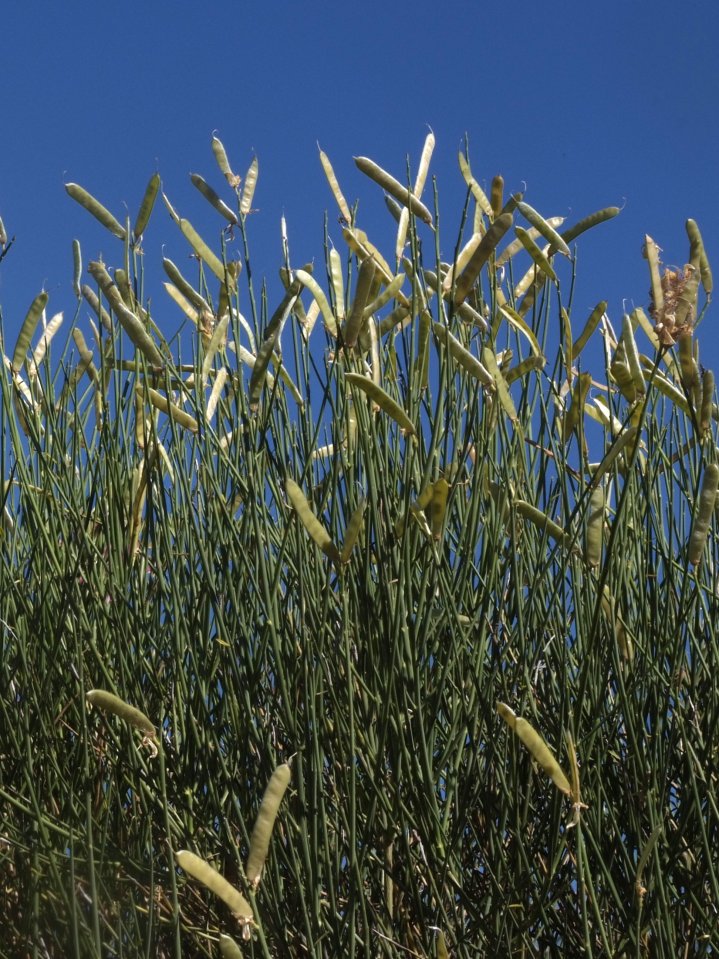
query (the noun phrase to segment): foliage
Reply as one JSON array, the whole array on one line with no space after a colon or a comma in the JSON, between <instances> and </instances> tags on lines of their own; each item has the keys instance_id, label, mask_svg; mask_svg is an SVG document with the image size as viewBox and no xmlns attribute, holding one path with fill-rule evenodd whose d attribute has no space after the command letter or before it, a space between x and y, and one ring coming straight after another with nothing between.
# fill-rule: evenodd
<instances>
[{"instance_id":1,"label":"foliage","mask_svg":"<svg viewBox=\"0 0 719 959\"><path fill-rule=\"evenodd\" d=\"M151 276L140 247L160 185L154 176L132 230L73 183L68 192L117 237L117 270L93 261L83 287L76 243L77 315L61 354L52 354L62 320L45 318L46 293L36 298L2 372L3 535L0 544L0 616L2 620L0 897L3 955L211 956L260 956L702 956L717 948L717 730L719 715L715 509L717 483L713 378L698 366L695 331L700 291L711 292L711 275L696 224L689 220L689 266L661 274L656 243L646 238L653 302L613 327L601 301L588 319L573 307L575 238L618 212L613 207L571 227L541 216L495 178L487 197L460 156L468 197L450 263L442 262L437 216L420 199L434 142L429 137L412 190L362 157L357 166L386 190L398 226L380 250L360 228L323 153L321 158L343 218L344 259L325 238L326 277L291 263L285 237L284 297L271 315L266 288L255 290L248 249L257 163L242 181L217 139L212 146L228 187L226 201L200 176L192 182L226 221L214 249L163 199L198 260L192 283L165 260L166 290L197 328L171 349L151 316ZM223 901L196 880L201 859L240 891ZM270 829L269 854L259 881L245 881L251 837L253 878ZM244 268L228 254L229 229L240 236ZM237 922L227 905L246 901L254 919Z\"/></svg>"}]
</instances>

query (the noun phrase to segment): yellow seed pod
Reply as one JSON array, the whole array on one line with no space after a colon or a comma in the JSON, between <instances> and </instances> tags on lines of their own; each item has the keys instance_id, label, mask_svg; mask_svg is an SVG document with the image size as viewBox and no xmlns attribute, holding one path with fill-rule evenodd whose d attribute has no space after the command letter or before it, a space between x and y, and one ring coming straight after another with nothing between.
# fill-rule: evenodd
<instances>
[{"instance_id":1,"label":"yellow seed pod","mask_svg":"<svg viewBox=\"0 0 719 959\"><path fill-rule=\"evenodd\" d=\"M351 310L344 329L344 339L347 347L352 349L355 345L365 316L365 308L368 302L376 271L375 261L368 257L360 265L354 299Z\"/></svg>"},{"instance_id":2,"label":"yellow seed pod","mask_svg":"<svg viewBox=\"0 0 719 959\"><path fill-rule=\"evenodd\" d=\"M366 499L362 498L358 503L350 518L347 526L340 556L342 564L348 563L350 559L351 553L356 543L362 528L365 509L366 509Z\"/></svg>"},{"instance_id":3,"label":"yellow seed pod","mask_svg":"<svg viewBox=\"0 0 719 959\"><path fill-rule=\"evenodd\" d=\"M244 925L254 924L252 909L250 905L238 890L233 886L216 870L208 863L190 851L180 850L175 853L175 858L178 865L189 875L200 882L229 907L235 917Z\"/></svg>"},{"instance_id":4,"label":"yellow seed pod","mask_svg":"<svg viewBox=\"0 0 719 959\"><path fill-rule=\"evenodd\" d=\"M14 349L11 365L12 371L18 373L26 359L30 343L48 300L48 292L43 292L35 297L24 319Z\"/></svg>"},{"instance_id":5,"label":"yellow seed pod","mask_svg":"<svg viewBox=\"0 0 719 959\"><path fill-rule=\"evenodd\" d=\"M697 566L701 563L715 506L719 484L719 465L710 463L706 468L703 476L698 501L698 506L688 546L688 559L692 565Z\"/></svg>"},{"instance_id":6,"label":"yellow seed pod","mask_svg":"<svg viewBox=\"0 0 719 959\"><path fill-rule=\"evenodd\" d=\"M490 372L450 333L448 329L441 324L434 322L433 328L437 345L442 348L447 347L450 354L461 368L478 380L484 386L494 390L495 382Z\"/></svg>"},{"instance_id":7,"label":"yellow seed pod","mask_svg":"<svg viewBox=\"0 0 719 959\"><path fill-rule=\"evenodd\" d=\"M156 172L150 179L146 188L136 219L133 231L133 234L136 240L144 233L150 218L161 184L160 175Z\"/></svg>"},{"instance_id":8,"label":"yellow seed pod","mask_svg":"<svg viewBox=\"0 0 719 959\"><path fill-rule=\"evenodd\" d=\"M307 288L314 298L317 303L324 320L327 331L336 339L338 334L337 323L330 305L324 292L311 274L305 270L299 269L295 271L295 277Z\"/></svg>"},{"instance_id":9,"label":"yellow seed pod","mask_svg":"<svg viewBox=\"0 0 719 959\"><path fill-rule=\"evenodd\" d=\"M533 505L521 499L516 499L513 504L519 514L557 541L569 548L572 538L559 524L554 521L546 514Z\"/></svg>"},{"instance_id":10,"label":"yellow seed pod","mask_svg":"<svg viewBox=\"0 0 719 959\"><path fill-rule=\"evenodd\" d=\"M585 558L588 566L594 568L600 565L602 556L606 498L605 490L603 485L597 485L590 494L587 518Z\"/></svg>"},{"instance_id":11,"label":"yellow seed pod","mask_svg":"<svg viewBox=\"0 0 719 959\"><path fill-rule=\"evenodd\" d=\"M571 403L569 407L566 411L562 420L562 438L565 443L568 443L574 431L578 426L585 409L586 401L591 384L592 378L590 373L582 373L577 379L573 388L571 398Z\"/></svg>"},{"instance_id":12,"label":"yellow seed pod","mask_svg":"<svg viewBox=\"0 0 719 959\"><path fill-rule=\"evenodd\" d=\"M345 304L344 283L343 266L340 255L334 247L329 252L329 271L332 291L334 298L334 307L337 319L341 324L345 319Z\"/></svg>"},{"instance_id":13,"label":"yellow seed pod","mask_svg":"<svg viewBox=\"0 0 719 959\"><path fill-rule=\"evenodd\" d=\"M476 281L482 268L494 251L501 240L513 223L512 213L501 213L494 221L485 234L456 283L454 297L455 306L461 304L466 298Z\"/></svg>"},{"instance_id":14,"label":"yellow seed pod","mask_svg":"<svg viewBox=\"0 0 719 959\"><path fill-rule=\"evenodd\" d=\"M219 280L224 281L226 277L226 272L225 267L223 263L210 248L205 241L201 238L192 225L188 220L181 218L179 222L180 229L197 256L202 260Z\"/></svg>"},{"instance_id":15,"label":"yellow seed pod","mask_svg":"<svg viewBox=\"0 0 719 959\"><path fill-rule=\"evenodd\" d=\"M242 954L240 948L234 940L229 936L225 934L220 934L219 939L219 948L222 959L242 959Z\"/></svg>"},{"instance_id":16,"label":"yellow seed pod","mask_svg":"<svg viewBox=\"0 0 719 959\"><path fill-rule=\"evenodd\" d=\"M571 796L571 786L550 748L536 730L523 717L518 717L510 707L500 701L497 705L498 713L528 750L533 758L552 780L560 791Z\"/></svg>"},{"instance_id":17,"label":"yellow seed pod","mask_svg":"<svg viewBox=\"0 0 719 959\"><path fill-rule=\"evenodd\" d=\"M430 526L433 539L437 541L441 540L447 506L449 490L449 485L445 478L440 478L434 484L432 488L432 494L429 506L430 516Z\"/></svg>"},{"instance_id":18,"label":"yellow seed pod","mask_svg":"<svg viewBox=\"0 0 719 959\"><path fill-rule=\"evenodd\" d=\"M660 250L657 244L649 235L645 235L643 250L643 255L647 259L650 272L651 296L653 307L653 315L662 317L664 313L664 294L660 274L660 263L659 256Z\"/></svg>"},{"instance_id":19,"label":"yellow seed pod","mask_svg":"<svg viewBox=\"0 0 719 959\"><path fill-rule=\"evenodd\" d=\"M320 160L331 190L339 208L341 215L349 224L352 218L350 210L346 200L339 186L338 181L328 157L319 147L318 145Z\"/></svg>"},{"instance_id":20,"label":"yellow seed pod","mask_svg":"<svg viewBox=\"0 0 719 959\"><path fill-rule=\"evenodd\" d=\"M290 782L291 774L290 766L286 763L278 766L274 771L266 788L251 835L248 857L245 870L246 878L251 885L256 888L260 881L263 868L268 854L270 841L273 828L282 799Z\"/></svg>"},{"instance_id":21,"label":"yellow seed pod","mask_svg":"<svg viewBox=\"0 0 719 959\"><path fill-rule=\"evenodd\" d=\"M575 361L580 354L605 313L607 308L607 301L600 301L595 307L587 321L584 328L578 338L572 344L572 355Z\"/></svg>"},{"instance_id":22,"label":"yellow seed pod","mask_svg":"<svg viewBox=\"0 0 719 959\"><path fill-rule=\"evenodd\" d=\"M138 729L151 738L156 738L156 729L149 719L142 711L126 702L114 694L102 689L92 689L86 693L86 701L95 707L116 715Z\"/></svg>"},{"instance_id":23,"label":"yellow seed pod","mask_svg":"<svg viewBox=\"0 0 719 959\"><path fill-rule=\"evenodd\" d=\"M534 228L550 243L552 251L557 250L566 256L570 256L570 250L566 242L558 232L533 208L522 200L517 203L517 209Z\"/></svg>"},{"instance_id":24,"label":"yellow seed pod","mask_svg":"<svg viewBox=\"0 0 719 959\"><path fill-rule=\"evenodd\" d=\"M709 370L705 370L702 377L700 418L700 429L702 433L706 433L709 429L711 425L715 383L713 371Z\"/></svg>"},{"instance_id":25,"label":"yellow seed pod","mask_svg":"<svg viewBox=\"0 0 719 959\"><path fill-rule=\"evenodd\" d=\"M81 248L78 240L74 239L72 243L73 257L73 290L78 300L81 296L81 285L82 265Z\"/></svg>"},{"instance_id":26,"label":"yellow seed pod","mask_svg":"<svg viewBox=\"0 0 719 959\"><path fill-rule=\"evenodd\" d=\"M216 136L212 136L212 150L219 168L231 188L236 190L239 186L242 178L232 172L229 162L225 148L221 141Z\"/></svg>"},{"instance_id":27,"label":"yellow seed pod","mask_svg":"<svg viewBox=\"0 0 719 959\"><path fill-rule=\"evenodd\" d=\"M408 189L373 161L365 157L354 157L355 165L366 175L377 183L399 202L408 207L411 212L417 217L428 225L432 226L432 215L426 206Z\"/></svg>"},{"instance_id":28,"label":"yellow seed pod","mask_svg":"<svg viewBox=\"0 0 719 959\"><path fill-rule=\"evenodd\" d=\"M504 375L507 386L531 372L536 371L541 371L546 364L546 357L539 355L527 357L515 366L506 371Z\"/></svg>"},{"instance_id":29,"label":"yellow seed pod","mask_svg":"<svg viewBox=\"0 0 719 959\"><path fill-rule=\"evenodd\" d=\"M146 389L148 398L153 406L166 414L179 425L192 432L198 432L198 424L196 419L156 390L152 388L139 385L135 389L143 396Z\"/></svg>"},{"instance_id":30,"label":"yellow seed pod","mask_svg":"<svg viewBox=\"0 0 719 959\"><path fill-rule=\"evenodd\" d=\"M300 520L311 538L322 551L336 564L340 564L340 553L327 531L312 510L308 501L298 484L288 476L285 485L288 497Z\"/></svg>"},{"instance_id":31,"label":"yellow seed pod","mask_svg":"<svg viewBox=\"0 0 719 959\"><path fill-rule=\"evenodd\" d=\"M259 167L257 157L254 157L246 174L245 180L240 203L240 211L243 216L248 215L252 210L252 203L257 183Z\"/></svg>"},{"instance_id":32,"label":"yellow seed pod","mask_svg":"<svg viewBox=\"0 0 719 959\"><path fill-rule=\"evenodd\" d=\"M120 239L125 240L127 235L125 229L109 211L82 187L74 183L67 183L64 187L70 196L90 213L106 228L114 235Z\"/></svg>"},{"instance_id":33,"label":"yellow seed pod","mask_svg":"<svg viewBox=\"0 0 719 959\"><path fill-rule=\"evenodd\" d=\"M201 312L211 312L207 302L184 277L174 262L167 258L163 258L162 263L165 271L168 277L174 285L184 296L188 300Z\"/></svg>"},{"instance_id":34,"label":"yellow seed pod","mask_svg":"<svg viewBox=\"0 0 719 959\"><path fill-rule=\"evenodd\" d=\"M363 391L377 406L395 421L406 434L414 435L416 431L415 427L403 407L370 378L362 374L349 372L344 374L347 382Z\"/></svg>"},{"instance_id":35,"label":"yellow seed pod","mask_svg":"<svg viewBox=\"0 0 719 959\"><path fill-rule=\"evenodd\" d=\"M537 267L553 282L557 283L557 276L547 257L540 248L533 240L528 231L518 226L515 226L515 232L523 247L530 256Z\"/></svg>"},{"instance_id":36,"label":"yellow seed pod","mask_svg":"<svg viewBox=\"0 0 719 959\"><path fill-rule=\"evenodd\" d=\"M504 188L504 180L501 174L498 174L493 177L491 187L491 204L494 217L498 217L502 211L504 202L503 198Z\"/></svg>"},{"instance_id":37,"label":"yellow seed pod","mask_svg":"<svg viewBox=\"0 0 719 959\"><path fill-rule=\"evenodd\" d=\"M490 201L472 174L469 163L465 155L460 151L458 155L459 166L463 177L475 200L478 208L484 215L491 219L493 216L493 209Z\"/></svg>"},{"instance_id":38,"label":"yellow seed pod","mask_svg":"<svg viewBox=\"0 0 719 959\"><path fill-rule=\"evenodd\" d=\"M232 210L220 197L212 187L198 174L194 173L190 175L191 182L208 201L218 213L232 225L237 225L239 221L237 216Z\"/></svg>"},{"instance_id":39,"label":"yellow seed pod","mask_svg":"<svg viewBox=\"0 0 719 959\"><path fill-rule=\"evenodd\" d=\"M713 281L710 267L699 228L696 222L692 219L686 220L686 229L688 237L690 241L690 261L700 272L701 282L707 296L710 297L713 289Z\"/></svg>"}]
</instances>

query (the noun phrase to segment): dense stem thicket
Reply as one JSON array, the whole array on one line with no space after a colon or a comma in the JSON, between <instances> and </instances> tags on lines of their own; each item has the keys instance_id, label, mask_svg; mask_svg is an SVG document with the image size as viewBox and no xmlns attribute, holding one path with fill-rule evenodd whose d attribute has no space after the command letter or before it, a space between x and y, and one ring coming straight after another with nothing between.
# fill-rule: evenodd
<instances>
[{"instance_id":1,"label":"dense stem thicket","mask_svg":"<svg viewBox=\"0 0 719 959\"><path fill-rule=\"evenodd\" d=\"M388 231L368 240L322 158L344 218L345 257L325 243L327 275L281 264L286 295L273 315L252 285L248 247L256 164L240 182L218 140L212 145L228 184L223 201L200 176L192 182L240 236L245 269L171 210L199 261L193 283L167 260L168 292L197 326L186 361L170 350L147 310L163 294L139 247L160 184L153 178L133 233L74 185L71 194L118 237L116 263L93 263L60 357L44 295L35 301L2 370L2 474L0 730L0 953L8 955L216 956L238 954L267 957L698 956L717 948L719 815L717 801L718 641L714 379L696 361L694 326L712 279L697 227L691 220L689 266L661 274L655 243L646 238L653 303L612 324L601 301L589 320L572 309L574 239L614 210L573 227L541 217L495 182L485 198L463 155L460 169L469 187L463 236L443 238L456 254L444 264L428 207L419 200L433 143L428 141L414 192L363 166L389 193ZM253 822L272 771L286 761L292 769L258 886L244 879ZM209 862L247 898L254 920L238 923L223 902L174 863L183 848ZM111 692L145 716L88 707L92 688Z\"/></svg>"}]
</instances>

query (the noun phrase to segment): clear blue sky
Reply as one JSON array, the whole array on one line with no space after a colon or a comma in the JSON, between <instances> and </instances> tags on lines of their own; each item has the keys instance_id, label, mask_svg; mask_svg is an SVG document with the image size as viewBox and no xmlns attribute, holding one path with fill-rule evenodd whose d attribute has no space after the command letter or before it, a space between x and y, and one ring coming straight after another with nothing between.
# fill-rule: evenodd
<instances>
[{"instance_id":1,"label":"clear blue sky","mask_svg":"<svg viewBox=\"0 0 719 959\"><path fill-rule=\"evenodd\" d=\"M220 220L189 183L188 173L200 172L219 190L223 185L209 145L216 130L241 174L257 152L261 173L254 205L262 211L251 223L254 271L275 278L281 261L279 218L287 217L293 265L322 257L322 216L327 208L341 245L335 207L317 157L317 140L330 156L348 199L362 198L359 225L391 246L393 232L378 190L355 169L351 156L364 153L402 177L408 152L415 164L429 124L438 139L432 171L438 176L444 255L451 257L464 188L455 159L464 134L469 133L473 171L486 184L500 171L510 192L526 186L525 199L547 216L564 214L572 220L606 205L625 205L621 216L579 243L577 311L587 314L599 299L608 299L611 320L619 327L624 303L647 306L648 273L640 252L645 231L658 240L668 264L684 264L687 254L684 219L698 219L715 272L719 271L719 202L717 104L719 89L719 7L715 2L610 0L601 3L473 2L327 2L191 3L184 0L113 3L27 1L6 5L0 20L0 215L16 243L0 266L0 297L9 351L25 310L42 287L51 294L47 313L73 314L71 241L80 238L85 262L101 253L110 265L121 265L121 246L64 194L64 181L79 181L121 218L135 214L148 178L157 169L172 203L209 238L217 238ZM157 207L145 238L148 263L158 264L163 248L181 258L187 250L163 207ZM165 296L159 271L151 281L155 320L169 338L182 317ZM711 309L701 342L704 365L719 367L719 348L705 332L713 321Z\"/></svg>"}]
</instances>

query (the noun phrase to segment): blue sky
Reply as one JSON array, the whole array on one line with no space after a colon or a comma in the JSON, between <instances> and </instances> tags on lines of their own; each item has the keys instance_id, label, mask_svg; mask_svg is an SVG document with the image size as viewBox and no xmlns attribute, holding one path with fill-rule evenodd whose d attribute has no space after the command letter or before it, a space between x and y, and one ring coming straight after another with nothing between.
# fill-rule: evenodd
<instances>
[{"instance_id":1,"label":"blue sky","mask_svg":"<svg viewBox=\"0 0 719 959\"><path fill-rule=\"evenodd\" d=\"M49 291L48 313L74 314L71 242L80 238L85 263L102 253L109 265L121 265L121 246L65 195L64 181L78 181L120 217L135 214L149 176L157 169L172 203L210 240L219 237L220 220L189 183L188 173L200 172L219 190L223 185L209 145L216 130L240 174L256 152L261 166L251 230L254 271L275 280L281 260L279 219L286 215L293 265L312 259L321 264L324 210L328 210L340 244L337 212L318 159L317 141L329 155L348 199L361 198L359 224L390 251L394 232L379 191L355 169L351 156L363 153L403 177L407 153L416 164L429 124L438 139L432 169L438 178L444 254L450 259L465 191L455 158L465 132L469 135L473 172L486 186L501 171L509 192L526 187L525 200L546 215L566 215L569 222L606 205L624 206L622 215L579 242L576 311L584 317L603 298L618 329L624 305L647 305L648 273L640 252L645 232L660 244L667 264L684 264L688 251L683 221L692 216L699 222L710 259L719 270L719 183L716 176L719 10L715 2L521 2L303 3L128 2L121 3L25 1L4 10L0 34L3 93L0 102L0 215L16 243L0 266L0 303L10 352L19 323L36 292ZM144 241L156 322L169 338L183 318L163 294L160 255L186 256L186 247L163 207L157 207ZM701 340L703 365L719 367L719 345L705 332Z\"/></svg>"}]
</instances>

